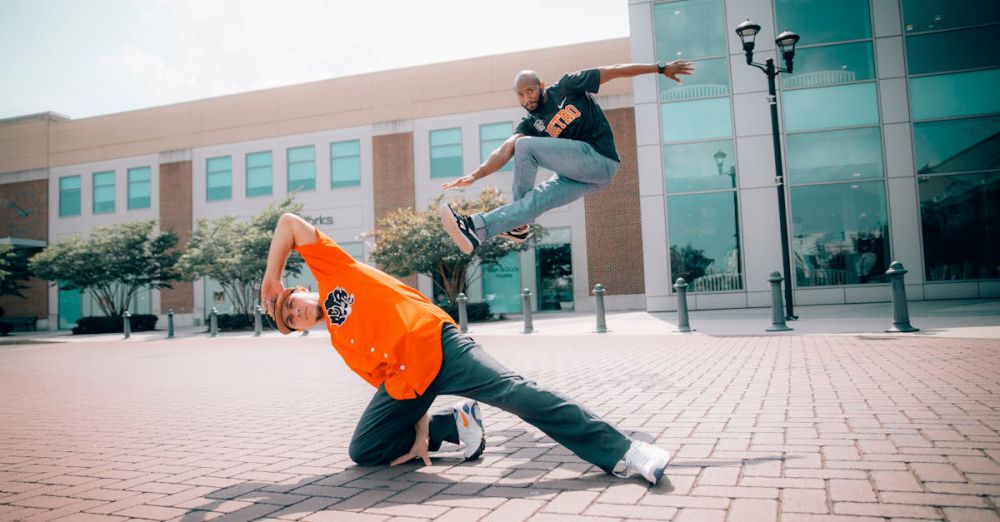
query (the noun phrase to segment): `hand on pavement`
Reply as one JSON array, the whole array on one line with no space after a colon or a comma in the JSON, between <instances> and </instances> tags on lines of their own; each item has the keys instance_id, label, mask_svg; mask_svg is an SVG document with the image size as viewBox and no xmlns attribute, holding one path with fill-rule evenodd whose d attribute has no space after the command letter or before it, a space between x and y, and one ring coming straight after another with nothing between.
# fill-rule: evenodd
<instances>
[{"instance_id":1,"label":"hand on pavement","mask_svg":"<svg viewBox=\"0 0 1000 522\"><path fill-rule=\"evenodd\" d=\"M415 427L416 434L414 442L409 452L399 457L391 462L389 466L395 466L406 463L418 457L423 461L425 465L430 466L431 462L429 455L429 417L426 413L417 423Z\"/></svg>"}]
</instances>

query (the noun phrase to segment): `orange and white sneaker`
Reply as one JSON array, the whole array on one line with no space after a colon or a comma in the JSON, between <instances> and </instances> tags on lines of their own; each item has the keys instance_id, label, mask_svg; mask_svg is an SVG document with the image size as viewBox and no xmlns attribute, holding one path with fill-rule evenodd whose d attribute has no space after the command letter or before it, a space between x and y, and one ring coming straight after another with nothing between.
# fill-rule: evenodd
<instances>
[{"instance_id":1,"label":"orange and white sneaker","mask_svg":"<svg viewBox=\"0 0 1000 522\"><path fill-rule=\"evenodd\" d=\"M452 410L456 423L460 440L464 445L464 456L466 461L479 459L485 448L485 435L478 401L467 399L453 405Z\"/></svg>"}]
</instances>

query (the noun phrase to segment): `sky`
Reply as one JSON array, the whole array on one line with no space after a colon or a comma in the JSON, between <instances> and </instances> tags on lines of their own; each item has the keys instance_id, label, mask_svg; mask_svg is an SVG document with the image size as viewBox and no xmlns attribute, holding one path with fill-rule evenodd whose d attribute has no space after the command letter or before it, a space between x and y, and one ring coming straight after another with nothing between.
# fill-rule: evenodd
<instances>
[{"instance_id":1,"label":"sky","mask_svg":"<svg viewBox=\"0 0 1000 522\"><path fill-rule=\"evenodd\" d=\"M374 71L629 36L627 0L221 0L0 0L0 119L52 110L74 119Z\"/></svg>"}]
</instances>

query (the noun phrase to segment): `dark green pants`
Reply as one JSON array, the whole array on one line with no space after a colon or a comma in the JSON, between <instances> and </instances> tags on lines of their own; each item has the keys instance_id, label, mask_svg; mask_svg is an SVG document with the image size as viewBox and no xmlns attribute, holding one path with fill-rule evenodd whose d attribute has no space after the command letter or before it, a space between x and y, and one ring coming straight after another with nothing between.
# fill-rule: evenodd
<instances>
[{"instance_id":1,"label":"dark green pants","mask_svg":"<svg viewBox=\"0 0 1000 522\"><path fill-rule=\"evenodd\" d=\"M455 395L473 399L514 414L535 427L585 460L609 472L628 450L631 442L623 433L580 405L509 370L494 359L475 341L449 324L442 329L443 360L440 372L422 396L408 400L395 400L380 386L359 421L350 444L349 453L352 460L364 466L386 464L409 451L415 439L414 425L428 410L438 395ZM452 414L450 410L432 415L430 425L430 451L436 451L444 441L459 443L457 428Z\"/></svg>"}]
</instances>

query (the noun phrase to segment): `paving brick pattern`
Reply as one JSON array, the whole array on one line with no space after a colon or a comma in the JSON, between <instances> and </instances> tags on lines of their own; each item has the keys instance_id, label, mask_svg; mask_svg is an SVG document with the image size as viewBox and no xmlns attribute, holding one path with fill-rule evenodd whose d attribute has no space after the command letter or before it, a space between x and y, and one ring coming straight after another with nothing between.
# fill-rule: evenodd
<instances>
[{"instance_id":1,"label":"paving brick pattern","mask_svg":"<svg viewBox=\"0 0 1000 522\"><path fill-rule=\"evenodd\" d=\"M223 338L0 347L0 520L266 520L343 521L431 520L536 521L681 520L714 521L862 521L899 520L1000 521L1000 341L878 336L712 337L616 337L612 334L560 338L492 337L480 339L497 358L530 377L579 400L635 436L654 441L677 455L662 485L650 489L640 480L608 477L509 414L486 406L483 411L490 438L483 460L465 464L451 445L429 466L359 468L349 461L346 445L372 389L348 371L320 334L300 339Z\"/></svg>"}]
</instances>

